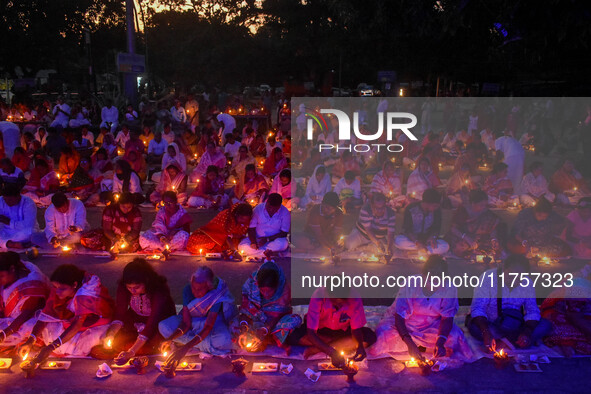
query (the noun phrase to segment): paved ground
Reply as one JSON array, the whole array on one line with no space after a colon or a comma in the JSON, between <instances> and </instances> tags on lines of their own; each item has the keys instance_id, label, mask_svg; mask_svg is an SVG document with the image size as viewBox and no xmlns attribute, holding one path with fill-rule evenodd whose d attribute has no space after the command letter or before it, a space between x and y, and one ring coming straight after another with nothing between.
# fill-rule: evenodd
<instances>
[{"instance_id":1,"label":"paved ground","mask_svg":"<svg viewBox=\"0 0 591 394\"><path fill-rule=\"evenodd\" d=\"M231 365L229 359L214 359L203 361L203 368L201 372L178 374L174 379L167 379L150 365L146 374L140 377L132 371L115 371L111 377L100 381L94 375L99 362L94 360L74 360L69 371L38 371L34 379L24 379L18 367L12 367L10 371L0 371L0 392L10 393L67 392L72 393L91 392L95 393L122 392L241 392L248 391L283 392L315 392L338 391L365 392L388 391L439 392L475 392L496 393L523 392L574 393L589 392L591 362L588 358L553 359L551 365L542 365L543 373L516 373L511 366L502 371L496 370L491 360L486 359L452 370L446 370L423 377L413 370L406 369L399 373L393 372L394 360L369 361L369 370L361 370L356 377L356 384L349 385L341 372L324 373L316 383L309 381L303 374L308 367L314 367L317 363L310 361L292 361L294 369L288 377L279 373L254 375L250 372L252 365L246 367L246 378L238 378L231 371ZM277 362L275 359L256 358L257 361Z\"/></svg>"}]
</instances>

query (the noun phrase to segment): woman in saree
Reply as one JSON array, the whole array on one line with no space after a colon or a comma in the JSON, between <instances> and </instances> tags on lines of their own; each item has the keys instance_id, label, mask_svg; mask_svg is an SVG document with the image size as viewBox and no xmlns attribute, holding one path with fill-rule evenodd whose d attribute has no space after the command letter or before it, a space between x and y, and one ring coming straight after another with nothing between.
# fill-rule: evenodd
<instances>
[{"instance_id":1,"label":"woman in saree","mask_svg":"<svg viewBox=\"0 0 591 394\"><path fill-rule=\"evenodd\" d=\"M91 166L90 168L90 158L82 158L78 167L70 179L67 189L68 194L82 200L87 205L95 205L100 199L98 192L100 184L100 181L96 182L94 178L90 175Z\"/></svg>"},{"instance_id":2,"label":"woman in saree","mask_svg":"<svg viewBox=\"0 0 591 394\"><path fill-rule=\"evenodd\" d=\"M340 159L333 166L331 174L334 182L339 182L337 181L344 177L344 176L347 171L353 171L356 177L361 175L361 169L359 164L359 160L356 159L351 152L345 150L342 154ZM320 162L320 154L317 155Z\"/></svg>"},{"instance_id":3,"label":"woman in saree","mask_svg":"<svg viewBox=\"0 0 591 394\"><path fill-rule=\"evenodd\" d=\"M418 162L417 168L411 173L408 179L406 195L410 199L414 201L419 201L422 199L422 195L424 191L431 188L435 188L442 183L434 173L430 162L427 158L423 157Z\"/></svg>"},{"instance_id":4,"label":"woman in saree","mask_svg":"<svg viewBox=\"0 0 591 394\"><path fill-rule=\"evenodd\" d=\"M292 201L292 182L291 171L286 168L281 171L278 176L276 176L272 184L269 194L278 193L282 198L282 204L291 212L293 202L296 206L297 205L299 198L295 197Z\"/></svg>"},{"instance_id":5,"label":"woman in saree","mask_svg":"<svg viewBox=\"0 0 591 394\"><path fill-rule=\"evenodd\" d=\"M81 235L81 244L87 248L93 250L104 250L109 251L116 246L118 252L123 252L132 253L140 250L139 239L142 223L142 218L141 213L138 207L134 205L131 196L127 193L123 193L117 202L106 207L103 212L102 217L102 228L92 230L86 233Z\"/></svg>"},{"instance_id":6,"label":"woman in saree","mask_svg":"<svg viewBox=\"0 0 591 394\"><path fill-rule=\"evenodd\" d=\"M551 177L549 188L551 192L557 194L557 201L564 204L576 204L579 198L589 195L590 191L584 179L580 173L576 168L572 159L566 159L563 164Z\"/></svg>"},{"instance_id":7,"label":"woman in saree","mask_svg":"<svg viewBox=\"0 0 591 394\"><path fill-rule=\"evenodd\" d=\"M246 170L246 168L249 164L256 165L256 161L254 157L250 154L246 145L241 145L238 150L238 155L233 158L232 163L230 170L230 175L233 176L237 184L242 178L243 180Z\"/></svg>"},{"instance_id":8,"label":"woman in saree","mask_svg":"<svg viewBox=\"0 0 591 394\"><path fill-rule=\"evenodd\" d=\"M50 284L48 279L34 264L21 260L17 253L10 251L0 253L0 349L17 345L28 337L36 321L35 314L44 307L49 291Z\"/></svg>"},{"instance_id":9,"label":"woman in saree","mask_svg":"<svg viewBox=\"0 0 591 394\"><path fill-rule=\"evenodd\" d=\"M116 307L113 320L102 338L102 345L93 350L111 356L116 355L114 362L120 365L127 363L129 359L137 355L150 355L158 353L163 339L158 330L158 323L176 314L175 304L171 296L167 280L164 276L158 274L150 264L143 259L137 258L125 266L117 287L116 302Z\"/></svg>"},{"instance_id":10,"label":"woman in saree","mask_svg":"<svg viewBox=\"0 0 591 394\"><path fill-rule=\"evenodd\" d=\"M244 177L240 178L234 190L234 202L238 202L240 201L249 203L251 205L255 205L264 199L269 190L269 187L264 176L258 172L254 164L250 164L245 167Z\"/></svg>"},{"instance_id":11,"label":"woman in saree","mask_svg":"<svg viewBox=\"0 0 591 394\"><path fill-rule=\"evenodd\" d=\"M580 199L577 205L577 208L569 213L567 219L572 223L567 229L566 239L571 245L576 256L587 259L591 259L591 197L585 197Z\"/></svg>"},{"instance_id":12,"label":"woman in saree","mask_svg":"<svg viewBox=\"0 0 591 394\"><path fill-rule=\"evenodd\" d=\"M56 172L52 170L46 160L38 158L39 159L35 159L35 166L32 170L29 180L23 189L23 195L30 197L38 206L47 207L51 204L51 198L53 195L60 187L60 182Z\"/></svg>"},{"instance_id":13,"label":"woman in saree","mask_svg":"<svg viewBox=\"0 0 591 394\"><path fill-rule=\"evenodd\" d=\"M250 152L256 157L265 157L266 155L266 144L263 135L259 134L256 134L253 141L251 143L249 147Z\"/></svg>"},{"instance_id":14,"label":"woman in saree","mask_svg":"<svg viewBox=\"0 0 591 394\"><path fill-rule=\"evenodd\" d=\"M514 203L517 204L519 200L517 195L513 195L514 189L513 184L507 175L508 173L508 168L507 164L501 162L494 165L491 174L487 177L483 186L483 189L487 194L489 198L489 204L494 207L503 208Z\"/></svg>"},{"instance_id":15,"label":"woman in saree","mask_svg":"<svg viewBox=\"0 0 591 394\"><path fill-rule=\"evenodd\" d=\"M227 253L233 256L237 251L238 246L242 239L246 236L253 212L251 204L241 203L224 210L217 214L209 223L193 232L190 236L187 245L187 249L190 253L202 255L206 253Z\"/></svg>"},{"instance_id":16,"label":"woman in saree","mask_svg":"<svg viewBox=\"0 0 591 394\"><path fill-rule=\"evenodd\" d=\"M266 159L262 171L264 175L273 178L278 174L284 169L289 167L288 163L280 147L275 147L270 155Z\"/></svg>"},{"instance_id":17,"label":"woman in saree","mask_svg":"<svg viewBox=\"0 0 591 394\"><path fill-rule=\"evenodd\" d=\"M29 337L21 347L19 351L22 357L40 346L40 350L34 358L30 357L26 360L34 366L41 364L52 354L63 356L88 356L94 346L99 344L101 336L105 333L113 315L114 303L107 290L98 277L82 270L73 265L67 264L57 267L50 278L52 287L49 297Z\"/></svg>"},{"instance_id":18,"label":"woman in saree","mask_svg":"<svg viewBox=\"0 0 591 394\"><path fill-rule=\"evenodd\" d=\"M181 205L185 205L187 201L187 192L186 194L188 178L180 165L174 161L170 161L167 167L164 168L163 174L155 191L150 196L150 200L155 206L161 202L163 193L167 191L171 191L177 193L177 200Z\"/></svg>"},{"instance_id":19,"label":"woman in saree","mask_svg":"<svg viewBox=\"0 0 591 394\"><path fill-rule=\"evenodd\" d=\"M469 191L475 188L474 182L471 181L470 174L470 170L468 166L463 166L454 172L453 173L447 182L446 194L453 208L455 209L462 205L467 203Z\"/></svg>"},{"instance_id":20,"label":"woman in saree","mask_svg":"<svg viewBox=\"0 0 591 394\"><path fill-rule=\"evenodd\" d=\"M466 361L470 361L473 354L461 329L454 324L453 320L459 309L457 290L454 286L442 286L432 289L417 286L401 288L394 302L376 328L378 339L371 351L376 355L388 353L408 352L409 356L417 360L425 360L419 349L419 345L432 350L432 358L451 356ZM423 279L429 275L440 276L447 271L447 263L440 255L430 255L422 269Z\"/></svg>"},{"instance_id":21,"label":"woman in saree","mask_svg":"<svg viewBox=\"0 0 591 394\"><path fill-rule=\"evenodd\" d=\"M538 200L533 208L526 208L519 213L512 229L511 237L507 243L507 247L510 252L515 254L536 255L551 257L563 257L570 256L572 252L571 247L564 240L565 235L569 222L553 210L551 203L544 198Z\"/></svg>"},{"instance_id":22,"label":"woman in saree","mask_svg":"<svg viewBox=\"0 0 591 394\"><path fill-rule=\"evenodd\" d=\"M196 187L189 197L188 204L191 207L203 207L207 209L223 209L228 203L229 197L225 192L225 182L223 177L219 173L219 167L212 165L207 168L205 176L198 178Z\"/></svg>"},{"instance_id":23,"label":"woman in saree","mask_svg":"<svg viewBox=\"0 0 591 394\"><path fill-rule=\"evenodd\" d=\"M382 168L373 178L370 188L370 192L383 194L387 198L389 205L398 208L403 207L406 201L406 197L402 193L402 180L403 176L400 170L396 168L395 164L392 161L388 160L383 163Z\"/></svg>"},{"instance_id":24,"label":"woman in saree","mask_svg":"<svg viewBox=\"0 0 591 394\"><path fill-rule=\"evenodd\" d=\"M227 161L226 157L222 151L218 148L214 142L211 141L207 143L207 149L201 157L197 166L195 167L190 176L191 182L194 182L202 176L206 175L207 172L210 166L215 166L221 171L226 167Z\"/></svg>"},{"instance_id":25,"label":"woman in saree","mask_svg":"<svg viewBox=\"0 0 591 394\"><path fill-rule=\"evenodd\" d=\"M141 180L144 181L147 179L148 166L142 153L141 153L136 150L130 150L126 152L124 159L130 164L133 171L137 173Z\"/></svg>"},{"instance_id":26,"label":"woman in saree","mask_svg":"<svg viewBox=\"0 0 591 394\"><path fill-rule=\"evenodd\" d=\"M80 154L75 150L67 146L62 149L61 154L59 161L58 168L58 172L60 175L60 179L69 179L73 175L74 171L78 168L80 160Z\"/></svg>"},{"instance_id":27,"label":"woman in saree","mask_svg":"<svg viewBox=\"0 0 591 394\"><path fill-rule=\"evenodd\" d=\"M290 347L286 342L287 336L303 323L300 316L292 313L290 286L282 269L273 262L266 262L248 278L242 288L242 301L237 318L232 323L232 330L236 336L243 334L244 340L239 336L238 343L245 350L261 352L269 345L276 345L290 352Z\"/></svg>"},{"instance_id":28,"label":"woman in saree","mask_svg":"<svg viewBox=\"0 0 591 394\"><path fill-rule=\"evenodd\" d=\"M161 349L164 353L173 350L163 367L174 369L190 350L194 348L198 351L212 355L224 355L229 353L232 347L232 341L229 329L229 324L237 314L237 310L234 299L225 282L214 274L210 267L201 266L193 274L189 283L183 290L183 308L179 315L173 316L159 323L159 331L166 340L162 344Z\"/></svg>"},{"instance_id":29,"label":"woman in saree","mask_svg":"<svg viewBox=\"0 0 591 394\"><path fill-rule=\"evenodd\" d=\"M31 163L31 159L23 147L16 147L11 160L15 167L19 168L25 173L30 170Z\"/></svg>"},{"instance_id":30,"label":"woman in saree","mask_svg":"<svg viewBox=\"0 0 591 394\"><path fill-rule=\"evenodd\" d=\"M112 161L109 159L107 151L103 148L99 148L96 153L91 156L92 169L91 170L91 175L96 179L101 176L108 178L114 169Z\"/></svg>"},{"instance_id":31,"label":"woman in saree","mask_svg":"<svg viewBox=\"0 0 591 394\"><path fill-rule=\"evenodd\" d=\"M451 250L457 257L470 258L476 255L499 256L502 251L502 247L506 234L506 227L502 222L493 212L488 209L488 196L483 190L471 190L468 196L468 203L464 205L460 205L454 214L450 230L446 237L446 241L451 245Z\"/></svg>"},{"instance_id":32,"label":"woman in saree","mask_svg":"<svg viewBox=\"0 0 591 394\"><path fill-rule=\"evenodd\" d=\"M552 292L541 305L541 316L551 322L552 328L550 334L544 338L544 343L551 347L558 346L566 358L576 355L591 355L591 271L591 265L586 265L573 281L573 286L568 288L562 287Z\"/></svg>"},{"instance_id":33,"label":"woman in saree","mask_svg":"<svg viewBox=\"0 0 591 394\"><path fill-rule=\"evenodd\" d=\"M175 250L184 250L188 241L192 219L186 211L178 202L176 193L171 191L163 192L162 201L163 206L158 211L151 228L140 235L140 244L142 249L150 251L161 251L166 249Z\"/></svg>"},{"instance_id":34,"label":"woman in saree","mask_svg":"<svg viewBox=\"0 0 591 394\"><path fill-rule=\"evenodd\" d=\"M144 200L143 190L140 178L132 169L129 163L124 160L118 160L115 165L115 168L112 180L105 179L101 184L101 188L108 189L110 183L111 191L105 191L101 192L101 200L113 202L123 193L131 193L133 198L134 204L141 204Z\"/></svg>"},{"instance_id":35,"label":"woman in saree","mask_svg":"<svg viewBox=\"0 0 591 394\"><path fill-rule=\"evenodd\" d=\"M325 165L318 165L315 169L307 184L305 196L301 200L300 208L305 209L310 204L319 204L322 200L323 196L332 189L331 178L327 173Z\"/></svg>"},{"instance_id":36,"label":"woman in saree","mask_svg":"<svg viewBox=\"0 0 591 394\"><path fill-rule=\"evenodd\" d=\"M161 166L162 172L157 172L153 174L151 178L153 182L158 182L162 179L164 170L173 162L179 167L182 173L186 173L186 167L187 161L185 156L180 150L177 144L174 142L169 144L165 152L162 157L162 161Z\"/></svg>"}]
</instances>

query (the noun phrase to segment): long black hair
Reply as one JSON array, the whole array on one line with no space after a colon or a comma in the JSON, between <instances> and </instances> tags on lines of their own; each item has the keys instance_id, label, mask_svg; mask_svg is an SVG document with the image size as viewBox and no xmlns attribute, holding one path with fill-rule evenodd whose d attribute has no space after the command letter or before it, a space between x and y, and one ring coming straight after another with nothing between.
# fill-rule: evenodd
<instances>
[{"instance_id":1,"label":"long black hair","mask_svg":"<svg viewBox=\"0 0 591 394\"><path fill-rule=\"evenodd\" d=\"M150 264L144 258L135 258L134 260L126 265L123 271L122 276L119 282L120 287L129 284L144 284L146 288L146 292L150 294L160 291L169 291L167 283L167 279L163 276L158 274Z\"/></svg>"},{"instance_id":2,"label":"long black hair","mask_svg":"<svg viewBox=\"0 0 591 394\"><path fill-rule=\"evenodd\" d=\"M20 259L20 257L17 252L11 251L4 252L0 252L0 271L4 271L8 272L13 267L18 278L22 277L28 270L24 265Z\"/></svg>"},{"instance_id":3,"label":"long black hair","mask_svg":"<svg viewBox=\"0 0 591 394\"><path fill-rule=\"evenodd\" d=\"M50 278L50 282L56 282L68 285L73 287L76 282L76 289L80 288L83 282L86 271L82 270L76 266L71 264L65 264L59 266L52 274Z\"/></svg>"}]
</instances>

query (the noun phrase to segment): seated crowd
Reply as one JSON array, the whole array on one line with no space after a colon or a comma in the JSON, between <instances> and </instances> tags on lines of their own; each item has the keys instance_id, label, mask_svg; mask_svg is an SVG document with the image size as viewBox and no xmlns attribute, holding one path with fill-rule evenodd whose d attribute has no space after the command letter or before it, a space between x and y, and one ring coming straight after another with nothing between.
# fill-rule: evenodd
<instances>
[{"instance_id":1,"label":"seated crowd","mask_svg":"<svg viewBox=\"0 0 591 394\"><path fill-rule=\"evenodd\" d=\"M215 355L227 354L236 345L260 350L274 344L289 352L292 346L306 346L306 357L321 352L329 356L336 367L344 364L343 350L359 361L369 355L403 351L416 358L425 358L420 348L431 348L435 357L451 355L467 360L473 356L462 331L453 323L459 307L456 288L402 288L375 330L368 329L362 300L353 291L344 297L318 288L304 317L293 314L289 285L283 271L271 258L290 251L336 256L366 248L389 261L392 256L423 257L423 276L447 272L446 256L473 259L483 255L503 261L501 269L508 273L529 272L529 256L591 258L591 201L587 182L567 158L547 182L541 163L533 162L527 174L523 174L525 152L511 129L495 140L490 131L447 133L442 144L438 133L431 132L415 148L401 132L396 141L407 147L402 156L319 153L297 140L300 164L291 167L291 135L281 129L264 140L263 133L248 126L238 130L230 114L219 114L200 126L188 123L186 117L165 120L158 125L144 122L141 136L128 122L120 120L111 102L105 106L97 138L85 125L72 128L68 106L61 101L51 126L22 134L22 145L0 161L0 247L19 250L34 245L51 248L78 245L93 250L136 252L184 251L199 255L216 252L232 258L253 257L264 263L246 280L238 306L225 281L206 266L199 266L182 292L183 308L177 315L167 282L144 259L136 259L123 269L114 301L98 277L71 264L58 267L49 277L11 251L0 253L0 348L36 354L30 361L40 363L52 354L113 357L122 364L137 354L169 353L167 365L174 367L192 349ZM591 331L588 318L591 300L549 297L539 310L534 287L499 288L497 282L490 288L476 290L465 326L487 349L506 339L522 349L544 342L573 353L591 353ZM216 216L205 225L192 230L190 208L216 209ZM86 218L86 206L104 206L100 228L90 228ZM291 213L306 211L304 231L291 234ZM150 228L142 232L141 205L158 210ZM581 271L578 284L584 293L590 287L588 270ZM510 226L500 216L498 210L516 211L515 223ZM45 230L38 230L36 207L45 207ZM451 208L451 226L444 230L443 210ZM353 218L353 228L345 232L345 216ZM452 168L449 180L442 179L443 166ZM326 129L317 139L335 140ZM170 113L183 113L177 101Z\"/></svg>"}]
</instances>

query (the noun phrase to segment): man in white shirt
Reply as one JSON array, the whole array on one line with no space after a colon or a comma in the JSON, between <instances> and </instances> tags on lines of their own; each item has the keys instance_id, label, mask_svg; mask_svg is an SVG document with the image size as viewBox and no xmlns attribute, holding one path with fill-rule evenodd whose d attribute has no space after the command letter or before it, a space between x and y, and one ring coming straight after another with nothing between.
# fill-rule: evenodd
<instances>
[{"instance_id":1,"label":"man in white shirt","mask_svg":"<svg viewBox=\"0 0 591 394\"><path fill-rule=\"evenodd\" d=\"M148 156L147 159L148 163L162 163L162 157L166 151L168 146L168 142L163 139L161 132L154 132L154 138L149 142L147 152Z\"/></svg>"},{"instance_id":2,"label":"man in white shirt","mask_svg":"<svg viewBox=\"0 0 591 394\"><path fill-rule=\"evenodd\" d=\"M508 177L511 181L514 187L514 192L519 193L524 170L525 152L521 144L513 136L512 132L509 130L505 130L505 136L498 138L495 142L495 150L499 151L503 153L503 162L508 165Z\"/></svg>"},{"instance_id":3,"label":"man in white shirt","mask_svg":"<svg viewBox=\"0 0 591 394\"><path fill-rule=\"evenodd\" d=\"M216 118L218 122L223 122L224 126L222 135L225 135L229 133L232 133L233 131L236 127L236 121L234 117L232 115L224 113L219 113Z\"/></svg>"},{"instance_id":4,"label":"man in white shirt","mask_svg":"<svg viewBox=\"0 0 591 394\"><path fill-rule=\"evenodd\" d=\"M225 146L224 151L227 157L231 159L238 156L238 152L241 145L241 143L235 140L235 139L234 135L229 133L225 136L227 141Z\"/></svg>"},{"instance_id":5,"label":"man in white shirt","mask_svg":"<svg viewBox=\"0 0 591 394\"><path fill-rule=\"evenodd\" d=\"M34 230L38 227L36 214L37 208L34 202L29 198L20 194L19 189L15 184L5 186L2 197L0 197L0 248L15 248L20 249L29 247L31 244L31 237Z\"/></svg>"},{"instance_id":6,"label":"man in white shirt","mask_svg":"<svg viewBox=\"0 0 591 394\"><path fill-rule=\"evenodd\" d=\"M81 132L82 138L88 140L89 144L89 145L91 148L94 144L94 136L87 126L83 126L81 130Z\"/></svg>"},{"instance_id":7,"label":"man in white shirt","mask_svg":"<svg viewBox=\"0 0 591 394\"><path fill-rule=\"evenodd\" d=\"M125 148L126 143L130 140L130 132L129 127L125 124L121 126L121 130L117 135L115 142L119 147L124 148Z\"/></svg>"},{"instance_id":8,"label":"man in white shirt","mask_svg":"<svg viewBox=\"0 0 591 394\"><path fill-rule=\"evenodd\" d=\"M290 213L286 207L282 205L282 197L276 193L271 193L265 204L260 204L255 207L248 231L248 235L239 245L240 250L244 251L244 255L255 257L260 259L264 257L269 258L275 254L284 251L288 248L287 234L289 233L291 221Z\"/></svg>"},{"instance_id":9,"label":"man in white shirt","mask_svg":"<svg viewBox=\"0 0 591 394\"><path fill-rule=\"evenodd\" d=\"M45 220L46 224L45 231L45 236L48 243L55 248L62 246L71 246L80 242L81 233L89 228L88 224L86 220L86 211L83 202L77 199L69 199L61 192L57 192L52 197L52 203L47 209L45 213Z\"/></svg>"},{"instance_id":10,"label":"man in white shirt","mask_svg":"<svg viewBox=\"0 0 591 394\"><path fill-rule=\"evenodd\" d=\"M187 115L185 110L186 109L181 106L180 100L176 99L175 102L174 106L170 109L172 120L174 123L183 124L187 122Z\"/></svg>"},{"instance_id":11,"label":"man in white shirt","mask_svg":"<svg viewBox=\"0 0 591 394\"><path fill-rule=\"evenodd\" d=\"M19 168L14 165L11 160L7 158L0 159L0 183L5 185L10 184L14 184L22 188L26 184L26 180L23 171Z\"/></svg>"},{"instance_id":12,"label":"man in white shirt","mask_svg":"<svg viewBox=\"0 0 591 394\"><path fill-rule=\"evenodd\" d=\"M117 108L112 104L112 100L108 99L106 102L106 106L102 108L101 113L101 118L102 122L99 127L105 127L109 128L110 123L110 131L114 134L119 125L119 113Z\"/></svg>"},{"instance_id":13,"label":"man in white shirt","mask_svg":"<svg viewBox=\"0 0 591 394\"><path fill-rule=\"evenodd\" d=\"M69 121L71 109L69 105L65 103L62 97L58 97L57 102L52 111L54 116L54 120L49 127L55 127L60 126L67 129Z\"/></svg>"},{"instance_id":14,"label":"man in white shirt","mask_svg":"<svg viewBox=\"0 0 591 394\"><path fill-rule=\"evenodd\" d=\"M528 259L523 255L510 255L503 263L502 269L494 268L484 272L480 281L486 285L476 287L467 324L470 333L477 339L482 340L485 348L489 348L502 338L507 338L521 348L526 348L537 345L551 330L551 323L543 318L537 305L535 288L531 285L532 279L527 285L522 285L519 280L515 287L511 287L511 283L516 274L518 278L531 271ZM501 279L500 275L504 276L504 286ZM504 287L499 290L499 285Z\"/></svg>"}]
</instances>

